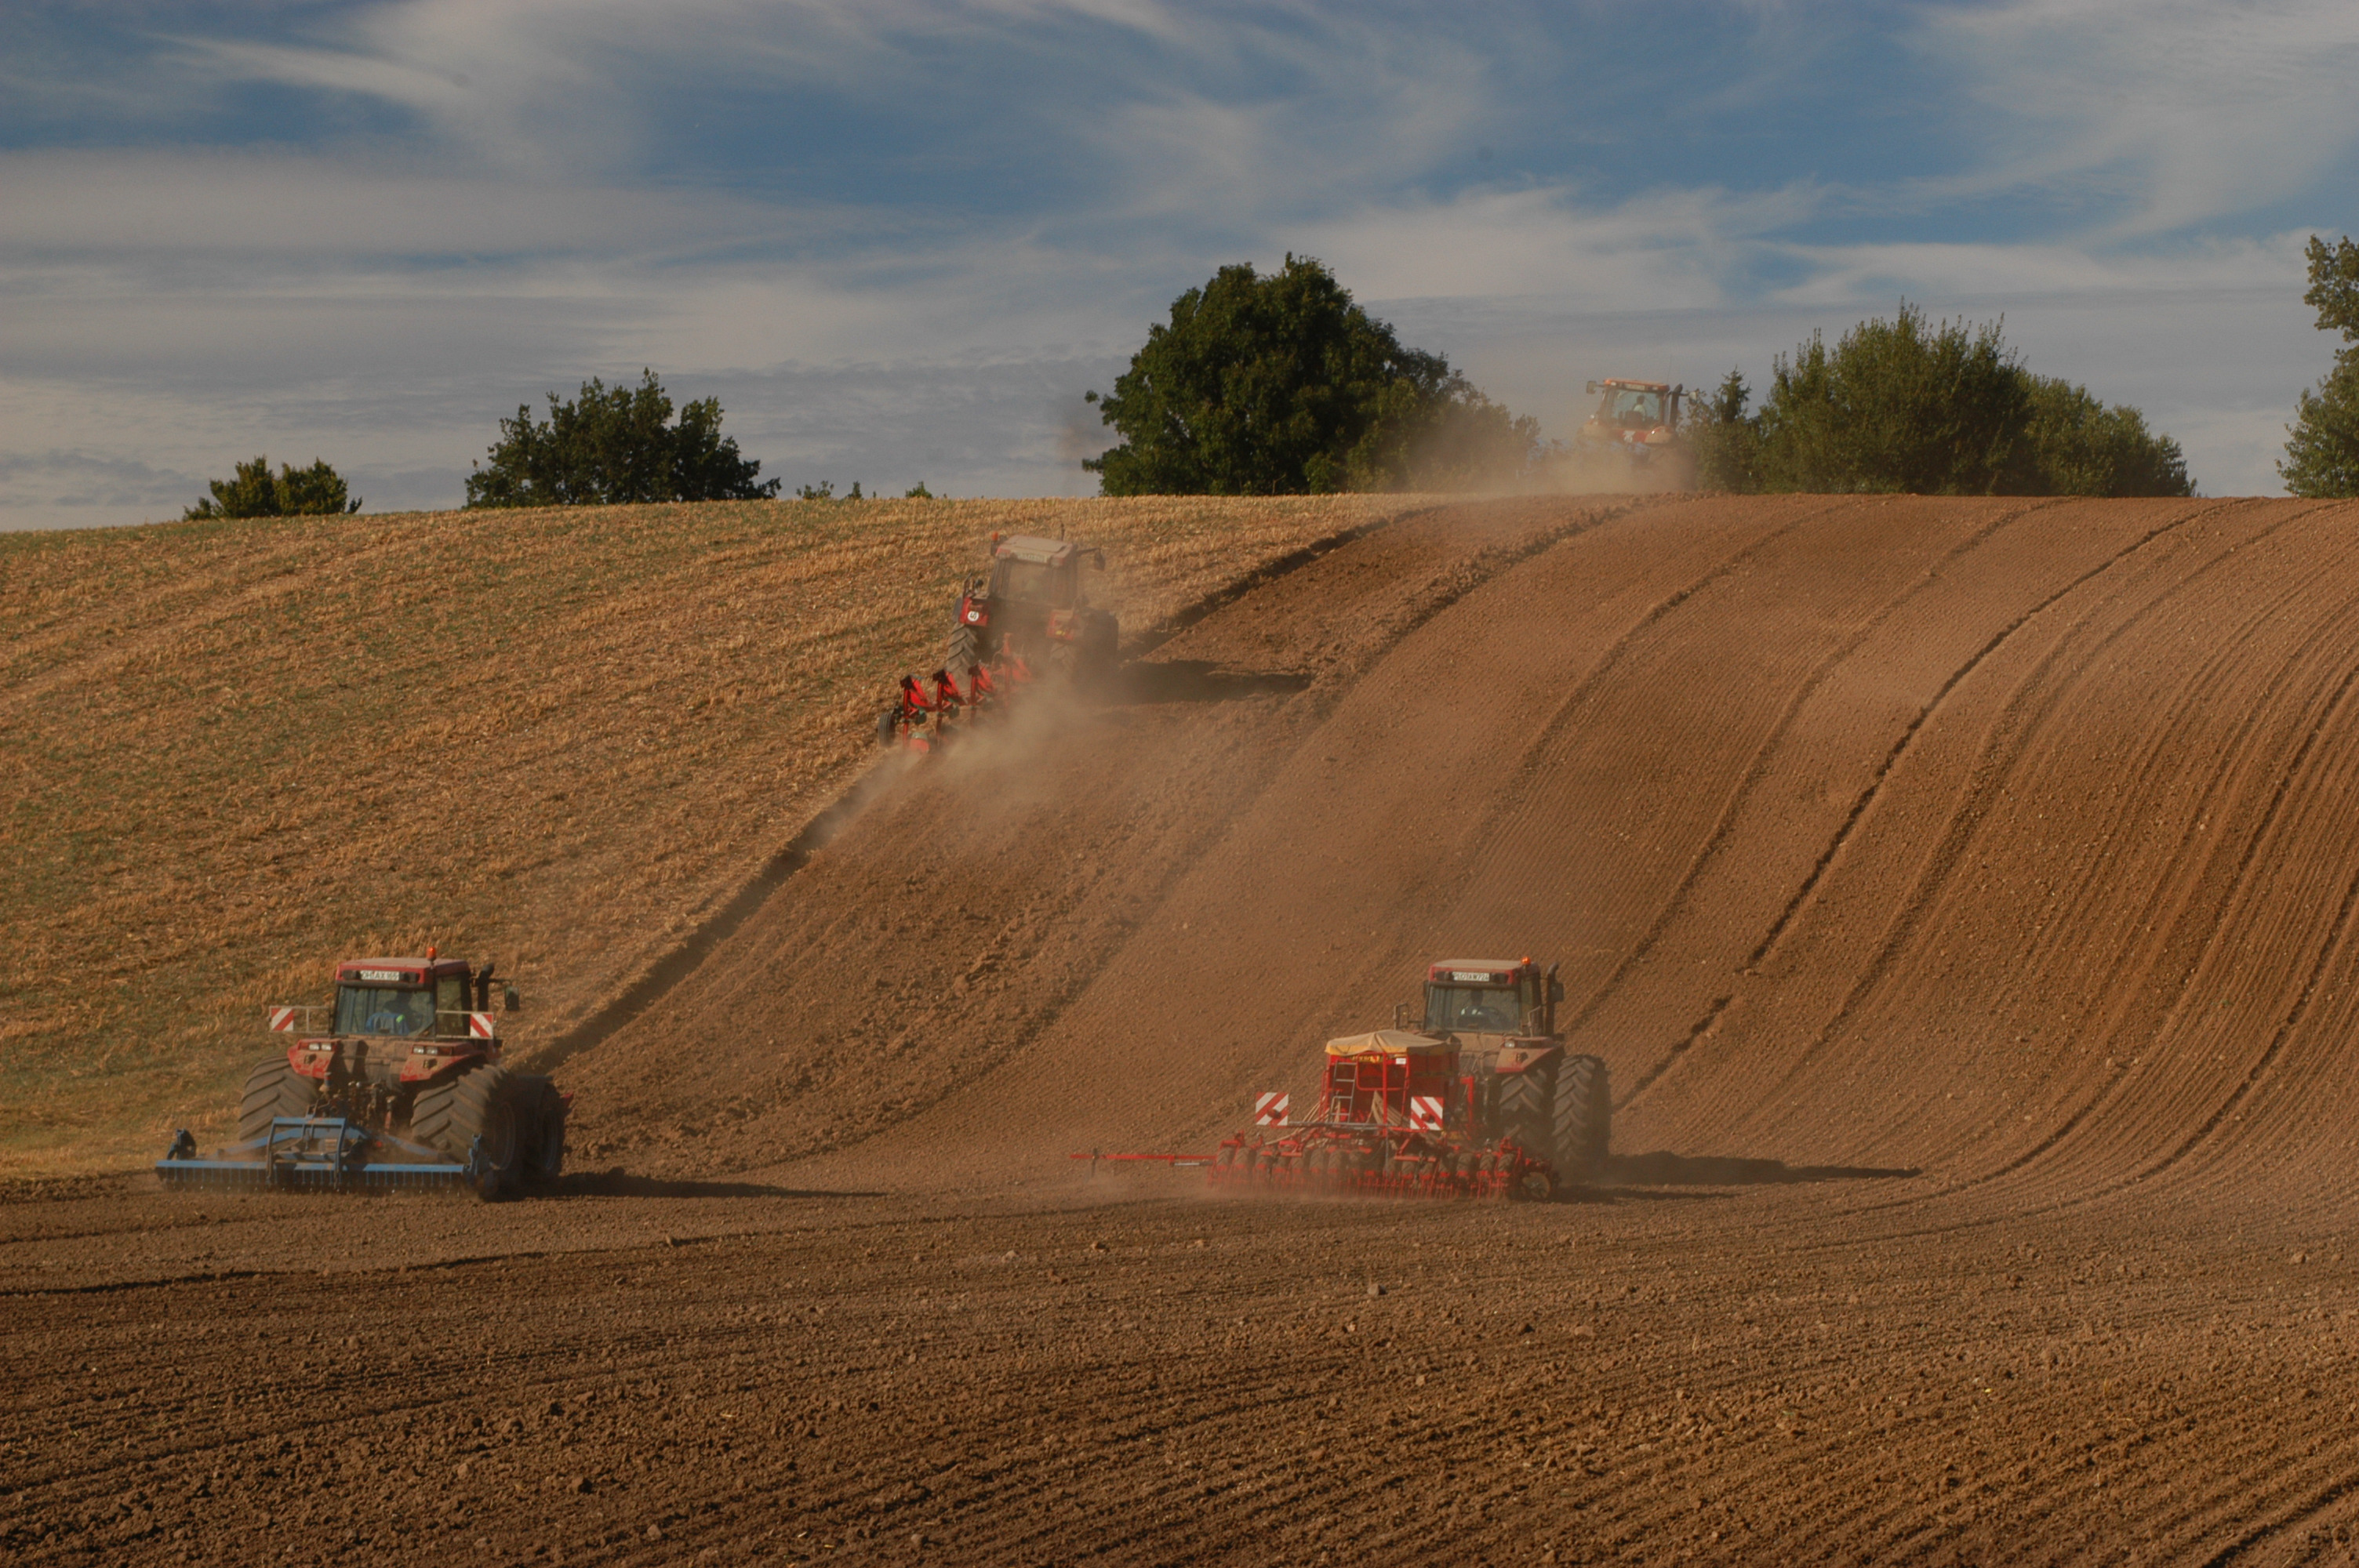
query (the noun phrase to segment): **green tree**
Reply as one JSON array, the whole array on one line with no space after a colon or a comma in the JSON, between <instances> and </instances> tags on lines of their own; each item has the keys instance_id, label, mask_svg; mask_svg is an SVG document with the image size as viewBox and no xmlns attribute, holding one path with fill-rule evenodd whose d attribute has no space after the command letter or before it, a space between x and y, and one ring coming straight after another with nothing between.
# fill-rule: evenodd
<instances>
[{"instance_id":1,"label":"green tree","mask_svg":"<svg viewBox=\"0 0 2359 1568\"><path fill-rule=\"evenodd\" d=\"M2345 345L2337 351L2333 366L2315 390L2302 391L2278 471L2291 494L2308 497L2359 497L2359 248L2347 234L2332 246L2313 234L2307 248L2310 287L2303 297L2316 311L2319 330L2341 332Z\"/></svg>"},{"instance_id":2,"label":"green tree","mask_svg":"<svg viewBox=\"0 0 2359 1568\"><path fill-rule=\"evenodd\" d=\"M1742 380L1733 372L1700 421L1698 449L1708 483L1777 491L1897 492L1934 494L2063 494L2113 496L2181 496L2194 493L2181 449L2170 437L2151 431L2136 407L2105 405L2077 384L2031 374L2005 343L2000 323L1928 322L1922 311L1902 301L1896 319L1863 321L1830 350L1819 334L1773 366L1773 384L1758 416L1745 419Z\"/></svg>"},{"instance_id":3,"label":"green tree","mask_svg":"<svg viewBox=\"0 0 2359 1568\"><path fill-rule=\"evenodd\" d=\"M235 465L233 481L209 480L210 494L184 511L183 520L230 519L305 514L342 514L359 512L363 498L349 495L346 481L324 460L316 460L309 468L299 470L285 464L274 479L266 456Z\"/></svg>"},{"instance_id":4,"label":"green tree","mask_svg":"<svg viewBox=\"0 0 2359 1568\"><path fill-rule=\"evenodd\" d=\"M1263 277L1249 263L1226 266L1172 302L1169 322L1155 324L1111 394L1087 394L1123 442L1083 465L1100 475L1103 493L1273 494L1404 488L1412 484L1483 482L1530 463L1538 447L1538 425L1488 401L1440 356L1404 347L1390 326L1369 316L1320 262L1288 254L1280 270Z\"/></svg>"},{"instance_id":5,"label":"green tree","mask_svg":"<svg viewBox=\"0 0 2359 1568\"><path fill-rule=\"evenodd\" d=\"M549 393L549 418L536 422L528 406L520 406L516 418L500 420L501 438L465 481L469 507L507 507L771 498L782 481L756 482L761 463L742 458L734 438L720 435L723 411L716 398L691 401L681 407L677 424L672 424L673 404L650 369L636 389L607 388L596 377L583 383L578 398L568 403Z\"/></svg>"},{"instance_id":6,"label":"green tree","mask_svg":"<svg viewBox=\"0 0 2359 1568\"><path fill-rule=\"evenodd\" d=\"M2030 377L2031 410L2027 430L2040 493L2122 497L2184 497L2195 492L2180 448L2169 436L2148 432L2141 411L2125 405L2106 406L2082 387L2060 378Z\"/></svg>"},{"instance_id":7,"label":"green tree","mask_svg":"<svg viewBox=\"0 0 2359 1568\"><path fill-rule=\"evenodd\" d=\"M1929 328L1923 311L1903 301L1895 320L1872 319L1848 330L1831 351L1820 334L1773 363L1773 381L1759 418L1761 477L1765 487L1773 491L1897 492L1934 494L2025 493L2037 486L2034 456L2027 437L2030 389L1995 323L1973 329L1962 321Z\"/></svg>"},{"instance_id":8,"label":"green tree","mask_svg":"<svg viewBox=\"0 0 2359 1568\"><path fill-rule=\"evenodd\" d=\"M1752 393L1740 370L1733 367L1711 398L1697 396L1690 401L1688 417L1696 455L1698 481L1705 488L1744 493L1760 489L1759 424L1746 413Z\"/></svg>"}]
</instances>

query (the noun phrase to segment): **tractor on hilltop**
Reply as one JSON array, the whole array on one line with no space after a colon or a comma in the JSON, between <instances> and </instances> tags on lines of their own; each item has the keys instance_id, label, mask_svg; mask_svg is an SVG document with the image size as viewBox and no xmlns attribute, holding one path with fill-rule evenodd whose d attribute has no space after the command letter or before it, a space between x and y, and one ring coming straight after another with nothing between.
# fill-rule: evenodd
<instances>
[{"instance_id":1,"label":"tractor on hilltop","mask_svg":"<svg viewBox=\"0 0 2359 1568\"><path fill-rule=\"evenodd\" d=\"M1695 478L1695 455L1681 416L1688 394L1683 385L1619 379L1587 382L1586 393L1599 396L1599 405L1576 433L1572 445L1575 460L1611 470L1616 478L1672 489L1691 488Z\"/></svg>"},{"instance_id":2,"label":"tractor on hilltop","mask_svg":"<svg viewBox=\"0 0 2359 1568\"><path fill-rule=\"evenodd\" d=\"M467 1187L487 1198L560 1174L570 1100L546 1076L515 1072L502 1063L497 1014L491 1008L494 966L442 957L430 946L424 957L348 959L336 967L334 1001L328 1007L277 1006L268 1009L267 1029L294 1037L284 1052L255 1065L245 1082L234 1145L201 1158L191 1133L181 1130L156 1170L167 1186L211 1188L380 1189ZM504 986L503 1012L521 1005L513 986Z\"/></svg>"}]
</instances>

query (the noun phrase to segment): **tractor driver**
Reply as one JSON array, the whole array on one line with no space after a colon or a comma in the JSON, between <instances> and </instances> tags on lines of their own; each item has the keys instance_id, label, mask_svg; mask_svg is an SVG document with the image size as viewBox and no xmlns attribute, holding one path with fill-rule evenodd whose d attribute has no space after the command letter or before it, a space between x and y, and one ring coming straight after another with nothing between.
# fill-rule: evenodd
<instances>
[{"instance_id":1,"label":"tractor driver","mask_svg":"<svg viewBox=\"0 0 2359 1568\"><path fill-rule=\"evenodd\" d=\"M417 989L391 993L383 999L383 1004L367 1018L363 1033L403 1036L431 1033L434 1019L433 995L429 990Z\"/></svg>"},{"instance_id":2,"label":"tractor driver","mask_svg":"<svg viewBox=\"0 0 2359 1568\"><path fill-rule=\"evenodd\" d=\"M1496 1032L1512 1031L1516 1025L1511 1000L1503 993L1473 992L1458 1012L1459 1026L1479 1031Z\"/></svg>"}]
</instances>

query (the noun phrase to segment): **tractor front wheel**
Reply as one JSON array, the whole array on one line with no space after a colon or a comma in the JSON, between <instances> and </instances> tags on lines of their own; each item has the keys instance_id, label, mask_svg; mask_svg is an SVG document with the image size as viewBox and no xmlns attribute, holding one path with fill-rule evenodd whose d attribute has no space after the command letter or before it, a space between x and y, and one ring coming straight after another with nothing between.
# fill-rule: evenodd
<instances>
[{"instance_id":1,"label":"tractor front wheel","mask_svg":"<svg viewBox=\"0 0 2359 1568\"><path fill-rule=\"evenodd\" d=\"M311 1112L317 1095L318 1083L295 1070L289 1059L282 1054L256 1065L248 1075L241 1098L237 1138L241 1143L261 1140L270 1134L273 1119L283 1117L302 1117Z\"/></svg>"},{"instance_id":2,"label":"tractor front wheel","mask_svg":"<svg viewBox=\"0 0 2359 1568\"><path fill-rule=\"evenodd\" d=\"M515 1184L522 1163L514 1077L502 1066L486 1064L473 1066L419 1091L413 1105L411 1126L413 1138L461 1163L476 1162L475 1181L479 1195L489 1201Z\"/></svg>"}]
</instances>

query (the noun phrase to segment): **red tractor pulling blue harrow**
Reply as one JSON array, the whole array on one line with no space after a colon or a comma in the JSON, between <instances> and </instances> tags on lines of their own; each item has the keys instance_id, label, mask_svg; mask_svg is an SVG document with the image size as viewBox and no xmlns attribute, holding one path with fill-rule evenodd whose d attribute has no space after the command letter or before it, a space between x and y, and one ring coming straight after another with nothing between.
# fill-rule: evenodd
<instances>
[{"instance_id":1,"label":"red tractor pulling blue harrow","mask_svg":"<svg viewBox=\"0 0 2359 1568\"><path fill-rule=\"evenodd\" d=\"M332 1007L272 1007L266 1021L271 1032L296 1036L286 1050L254 1066L245 1084L234 1144L201 1157L192 1134L180 1130L156 1171L167 1187L368 1190L467 1188L491 1199L530 1181L553 1181L561 1172L569 1100L548 1076L513 1072L502 1064L497 1015L490 1006L495 967L440 957L430 946L424 957L357 958L339 964ZM503 987L503 1011L519 1006L514 988Z\"/></svg>"}]
</instances>

